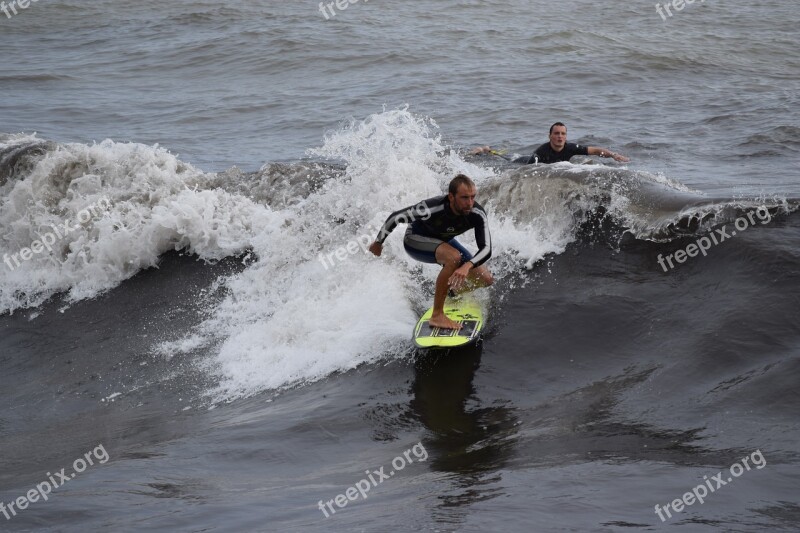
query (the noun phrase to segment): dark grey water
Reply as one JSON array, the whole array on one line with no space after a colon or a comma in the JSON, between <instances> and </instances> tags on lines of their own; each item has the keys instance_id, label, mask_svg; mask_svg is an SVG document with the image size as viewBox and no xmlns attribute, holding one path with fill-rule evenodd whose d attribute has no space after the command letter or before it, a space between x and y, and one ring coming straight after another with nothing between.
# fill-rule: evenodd
<instances>
[{"instance_id":1,"label":"dark grey water","mask_svg":"<svg viewBox=\"0 0 800 533\"><path fill-rule=\"evenodd\" d=\"M0 529L12 531L340 531L615 531L681 529L688 531L796 531L800 520L798 443L800 328L798 324L800 153L798 18L793 3L773 1L692 3L663 21L652 2L358 2L326 20L316 2L72 2L41 0L0 21L0 438ZM491 321L481 346L440 355L413 352L408 338L416 315L428 305L436 269L412 263L394 234L381 261L354 253L328 270L317 260L380 224L390 210L434 194L458 171L474 175L491 218L497 286L485 296ZM500 158L464 156L465 149L482 143L526 155L545 140L551 122L567 122L570 140L613 148L633 158L627 166L600 160L522 170ZM679 499L720 472L731 481L662 522L654 509ZM659 264L724 227L739 233L668 270ZM398 471L340 508L334 499L382 467ZM67 236L16 264L11 258L64 222L75 223ZM62 470L71 478L42 501L18 500ZM756 211L765 214L742 229L735 222ZM107 206L81 221L82 209Z\"/></svg>"},{"instance_id":2,"label":"dark grey water","mask_svg":"<svg viewBox=\"0 0 800 533\"><path fill-rule=\"evenodd\" d=\"M797 15L793 3L774 0L739 3L717 0L689 6L664 22L649 1L617 4L570 2L453 2L357 3L326 21L315 2L157 2L149 0L128 4L110 1L38 3L11 19L0 19L3 44L0 110L5 132L37 131L46 138L83 142L106 139L161 144L197 166L220 171L234 164L251 169L271 160L295 159L320 141L321 134L349 117L362 118L387 107L409 104L413 112L434 117L450 144L492 143L518 149L544 143L548 126L559 119L569 124L571 137L614 146L633 155L635 165L662 171L690 185L783 185L789 169L797 169L798 103Z\"/></svg>"}]
</instances>

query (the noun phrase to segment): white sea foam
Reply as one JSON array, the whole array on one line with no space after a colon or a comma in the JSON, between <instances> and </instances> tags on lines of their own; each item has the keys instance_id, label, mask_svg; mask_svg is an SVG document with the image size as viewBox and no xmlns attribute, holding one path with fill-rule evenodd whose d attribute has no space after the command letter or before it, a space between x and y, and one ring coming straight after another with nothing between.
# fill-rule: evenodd
<instances>
[{"instance_id":1,"label":"white sea foam","mask_svg":"<svg viewBox=\"0 0 800 533\"><path fill-rule=\"evenodd\" d=\"M353 122L327 136L323 145L310 154L346 162L346 176L328 182L303 202L281 213L289 222L286 228L265 229L252 242L260 261L227 281L229 296L215 308L213 317L200 328L211 339L225 339L207 366L221 377L219 387L211 393L216 400L226 400L321 378L382 357L402 357L408 354L409 336L419 310L430 305L431 295L421 291L413 274L421 265L407 257L402 246L403 228L398 228L388 239L381 259L360 251L326 270L317 259L319 253L337 249L370 226L379 227L390 212L424 198L440 195L454 174L466 171L481 186L496 177L492 171L469 164L441 143L434 123L403 110L391 110ZM494 238L495 271L499 279L512 270L542 257L545 253L562 250L565 242L548 242L546 231L530 233L536 221L527 221L518 228L511 219L489 214ZM424 265L421 274L432 283L439 269L434 265ZM474 239L467 233L462 242L474 248Z\"/></svg>"},{"instance_id":2,"label":"white sea foam","mask_svg":"<svg viewBox=\"0 0 800 533\"><path fill-rule=\"evenodd\" d=\"M184 250L213 261L251 248L258 259L243 271L224 279L225 295L199 327L167 340L154 350L166 355L189 352L202 354L199 365L218 378L218 386L209 392L212 400L223 401L311 381L382 358L407 356L410 332L419 311L430 305L432 295L419 287L421 275L431 287L439 269L434 265L422 265L408 258L402 247L404 228L397 228L387 241L381 259L359 251L325 270L317 255L333 251L371 227L379 227L391 211L443 192L451 177L462 171L479 183L479 201L488 208L494 256L489 265L501 287L503 277L552 253L560 253L573 237L573 217L558 191L533 179L516 184L488 169L468 163L442 143L434 122L399 108L379 113L330 133L309 155L346 162L346 174L325 180L319 188L290 202L270 202L263 183L249 183L235 172L227 176L202 173L161 148L107 141L92 146L69 144L45 155L27 178L6 184L0 226L12 229L0 241L0 251L13 251L32 242L37 228L68 218L101 196L112 200L107 214L73 234L53 255L35 259L0 280L0 302L5 310L35 305L53 293L66 290L71 300L90 297L117 285L140 270L155 265L160 255L169 250ZM460 238L466 246L476 248L471 232ZM257 204L247 191L259 191Z\"/></svg>"},{"instance_id":3,"label":"white sea foam","mask_svg":"<svg viewBox=\"0 0 800 533\"><path fill-rule=\"evenodd\" d=\"M0 256L11 256L38 239L41 232L76 219L78 212L107 198L111 205L103 215L79 226L54 245L52 252L41 253L13 269L6 264L0 265L0 309L7 311L37 305L57 292L66 292L69 301L91 297L118 284L142 269L155 265L159 256L169 250L186 250L206 259L218 259L243 251L248 245L260 226L279 223L268 208L255 204L245 197L207 188L211 177L182 162L161 148L106 141L95 145L68 144L46 154L24 179L7 180L0 193L0 226L4 230L0 240Z\"/></svg>"}]
</instances>

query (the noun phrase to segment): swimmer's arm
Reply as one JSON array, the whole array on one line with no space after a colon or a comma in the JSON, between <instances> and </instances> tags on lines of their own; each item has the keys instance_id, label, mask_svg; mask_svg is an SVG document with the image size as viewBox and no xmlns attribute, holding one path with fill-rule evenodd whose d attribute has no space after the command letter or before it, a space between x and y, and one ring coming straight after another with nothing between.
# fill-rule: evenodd
<instances>
[{"instance_id":1,"label":"swimmer's arm","mask_svg":"<svg viewBox=\"0 0 800 533\"><path fill-rule=\"evenodd\" d=\"M587 149L589 155L596 155L602 157L608 158L612 158L616 161L621 162L628 162L631 160L622 154L616 153L606 148L590 146Z\"/></svg>"}]
</instances>

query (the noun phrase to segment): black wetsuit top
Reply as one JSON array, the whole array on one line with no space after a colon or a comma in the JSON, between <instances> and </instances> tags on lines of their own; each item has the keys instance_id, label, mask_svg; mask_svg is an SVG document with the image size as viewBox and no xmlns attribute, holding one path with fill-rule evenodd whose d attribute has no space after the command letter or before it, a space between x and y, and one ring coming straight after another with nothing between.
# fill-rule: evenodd
<instances>
[{"instance_id":1,"label":"black wetsuit top","mask_svg":"<svg viewBox=\"0 0 800 533\"><path fill-rule=\"evenodd\" d=\"M549 164L564 161L568 161L575 155L588 155L588 147L572 143L566 143L563 149L559 152L554 151L549 142L538 147L528 161L527 164L540 163Z\"/></svg>"},{"instance_id":2,"label":"black wetsuit top","mask_svg":"<svg viewBox=\"0 0 800 533\"><path fill-rule=\"evenodd\" d=\"M472 211L467 215L457 215L451 210L447 194L425 200L413 205L395 212L389 216L379 232L376 241L382 244L394 228L401 223L410 223L413 233L442 240L446 242L454 237L474 228L476 242L479 249L470 261L476 268L491 258L491 240L486 212L480 204L474 203Z\"/></svg>"}]
</instances>

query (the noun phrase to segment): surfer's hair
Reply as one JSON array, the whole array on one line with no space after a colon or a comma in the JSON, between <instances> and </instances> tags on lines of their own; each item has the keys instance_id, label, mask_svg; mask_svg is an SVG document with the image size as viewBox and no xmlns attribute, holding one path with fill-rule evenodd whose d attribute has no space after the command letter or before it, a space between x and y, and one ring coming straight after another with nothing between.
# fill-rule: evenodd
<instances>
[{"instance_id":1,"label":"surfer's hair","mask_svg":"<svg viewBox=\"0 0 800 533\"><path fill-rule=\"evenodd\" d=\"M564 123L560 122L555 122L555 123L551 125L549 132L551 135L554 127L558 126L562 126L566 128L566 126Z\"/></svg>"},{"instance_id":2,"label":"surfer's hair","mask_svg":"<svg viewBox=\"0 0 800 533\"><path fill-rule=\"evenodd\" d=\"M476 188L476 186L473 180L467 176L463 174L457 174L451 181L449 185L448 192L451 194L456 195L459 187L462 185L466 185L469 189Z\"/></svg>"}]
</instances>

